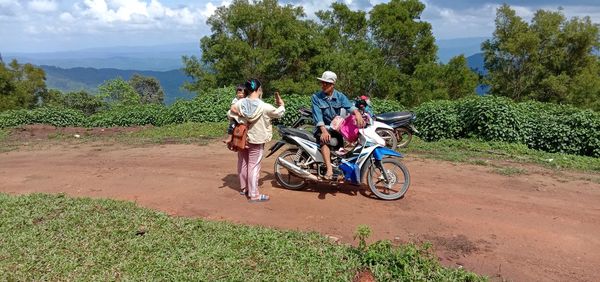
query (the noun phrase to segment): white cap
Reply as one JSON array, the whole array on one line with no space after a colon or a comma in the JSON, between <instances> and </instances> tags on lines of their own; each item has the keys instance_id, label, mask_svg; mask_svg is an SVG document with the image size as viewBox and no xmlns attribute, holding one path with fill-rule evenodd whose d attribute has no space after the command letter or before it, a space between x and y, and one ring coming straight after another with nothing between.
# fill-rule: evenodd
<instances>
[{"instance_id":1,"label":"white cap","mask_svg":"<svg viewBox=\"0 0 600 282\"><path fill-rule=\"evenodd\" d=\"M337 80L337 76L334 72L330 71L325 71L322 75L322 77L318 78L317 79L324 82L335 84L336 80Z\"/></svg>"}]
</instances>

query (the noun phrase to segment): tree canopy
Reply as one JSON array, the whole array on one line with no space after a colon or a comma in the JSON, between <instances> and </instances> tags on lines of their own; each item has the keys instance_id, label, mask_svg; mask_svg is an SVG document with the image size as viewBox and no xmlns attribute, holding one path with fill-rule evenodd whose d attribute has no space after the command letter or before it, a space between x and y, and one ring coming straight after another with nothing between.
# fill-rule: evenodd
<instances>
[{"instance_id":1,"label":"tree canopy","mask_svg":"<svg viewBox=\"0 0 600 282\"><path fill-rule=\"evenodd\" d=\"M567 103L600 110L600 61L598 55L593 52L600 47L600 35L598 25L592 23L589 17L567 19L561 10L556 11L538 10L529 24L517 15L506 3L498 9L495 21L496 28L492 39L486 41L482 46L485 56L485 66L489 73L486 81L491 87L491 93L512 98L518 101L527 100L535 100L544 102Z\"/></svg>"},{"instance_id":2,"label":"tree canopy","mask_svg":"<svg viewBox=\"0 0 600 282\"><path fill-rule=\"evenodd\" d=\"M375 6L369 13L349 9L345 4L338 2L332 4L331 9L317 12L317 21L307 19L301 6L281 5L275 0L265 0L250 2L246 0L234 0L229 7L219 7L207 22L211 26L212 34L201 39L202 58L184 57L185 72L194 80L185 86L189 90L201 93L211 88L233 85L252 77L262 79L266 93L276 88L286 93L311 94L319 89L315 78L326 70L332 70L338 74L337 88L352 96L367 94L378 97L398 99L409 106L438 97L452 97L473 94L477 79L465 64L454 64L451 70L457 70L453 83L437 82L428 82L432 77L414 75L424 69L440 74L435 79L445 79L443 73L447 72L445 65L437 63L435 39L432 34L430 24L419 19L425 7L419 0L395 0ZM442 95L434 95L419 92L422 84L427 84ZM469 81L462 84L456 81Z\"/></svg>"},{"instance_id":3,"label":"tree canopy","mask_svg":"<svg viewBox=\"0 0 600 282\"><path fill-rule=\"evenodd\" d=\"M19 64L17 60L13 60L7 65L0 60L0 111L12 109L19 109L24 108L29 109L34 107L38 101L47 91L45 81L45 74L43 70L31 64Z\"/></svg>"}]
</instances>

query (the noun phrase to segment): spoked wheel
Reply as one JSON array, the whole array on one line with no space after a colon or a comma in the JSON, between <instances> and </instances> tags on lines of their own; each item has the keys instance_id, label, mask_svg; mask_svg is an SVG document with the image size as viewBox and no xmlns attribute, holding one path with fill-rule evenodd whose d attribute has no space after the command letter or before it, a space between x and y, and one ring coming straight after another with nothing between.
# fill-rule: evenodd
<instances>
[{"instance_id":1,"label":"spoked wheel","mask_svg":"<svg viewBox=\"0 0 600 282\"><path fill-rule=\"evenodd\" d=\"M304 188L306 185L306 180L292 173L279 162L278 158L277 158L274 165L274 169L276 181L286 189L297 190ZM307 161L307 154L301 150L297 148L290 148L285 151L278 156L293 164L298 165Z\"/></svg>"},{"instance_id":2,"label":"spoked wheel","mask_svg":"<svg viewBox=\"0 0 600 282\"><path fill-rule=\"evenodd\" d=\"M395 129L397 141L398 142L397 146L401 148L403 148L407 146L410 142L412 138L412 132L408 129L404 127L400 127Z\"/></svg>"},{"instance_id":3,"label":"spoked wheel","mask_svg":"<svg viewBox=\"0 0 600 282\"><path fill-rule=\"evenodd\" d=\"M376 133L386 142L385 147L389 148L393 150L396 148L397 144L397 139L396 135L392 130L379 128L380 129L376 129Z\"/></svg>"},{"instance_id":4,"label":"spoked wheel","mask_svg":"<svg viewBox=\"0 0 600 282\"><path fill-rule=\"evenodd\" d=\"M394 200L403 197L410 185L410 176L407 168L399 160L392 158L386 158L381 161L381 165L380 167L374 162L371 163L367 177L368 177L367 182L371 191L380 199L389 200Z\"/></svg>"}]
</instances>

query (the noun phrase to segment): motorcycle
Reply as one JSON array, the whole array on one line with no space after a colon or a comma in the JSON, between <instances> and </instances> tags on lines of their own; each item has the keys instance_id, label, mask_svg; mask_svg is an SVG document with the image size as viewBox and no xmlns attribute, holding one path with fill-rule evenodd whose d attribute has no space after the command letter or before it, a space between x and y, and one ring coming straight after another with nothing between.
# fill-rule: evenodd
<instances>
[{"instance_id":1,"label":"motorcycle","mask_svg":"<svg viewBox=\"0 0 600 282\"><path fill-rule=\"evenodd\" d=\"M397 147L402 148L406 147L412 139L413 134L417 134L419 133L413 123L416 119L416 115L411 112L390 112L381 114L375 116L375 120L379 122L387 125L393 128L393 131L395 134L397 142Z\"/></svg>"},{"instance_id":2,"label":"motorcycle","mask_svg":"<svg viewBox=\"0 0 600 282\"><path fill-rule=\"evenodd\" d=\"M386 142L384 146L394 150L398 146L397 135L393 127L385 123L380 121L375 120L371 122L376 129L376 133ZM314 132L315 128L312 117L312 113L310 109L300 108L298 111L300 115L296 121L290 126L293 128L298 128L310 132Z\"/></svg>"},{"instance_id":3,"label":"motorcycle","mask_svg":"<svg viewBox=\"0 0 600 282\"><path fill-rule=\"evenodd\" d=\"M400 160L403 155L382 145L386 142L375 133L375 126L359 129L359 138L354 148L343 154L332 150L331 155L331 161L334 173L334 181L341 181L356 185L367 184L374 195L381 199L388 200L395 200L403 197L410 186L410 177L408 169ZM286 144L290 146L277 157L274 166L275 180L286 189L297 190L304 188L310 182L325 183L332 180L324 179L326 169L320 147L312 133L296 128L279 126L278 129L281 139L269 149L270 153L266 157L271 156Z\"/></svg>"}]
</instances>

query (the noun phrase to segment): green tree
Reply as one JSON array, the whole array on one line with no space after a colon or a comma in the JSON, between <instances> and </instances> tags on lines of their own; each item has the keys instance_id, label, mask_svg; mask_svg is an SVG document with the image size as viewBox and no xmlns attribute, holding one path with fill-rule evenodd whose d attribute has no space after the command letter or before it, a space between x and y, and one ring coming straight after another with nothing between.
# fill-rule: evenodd
<instances>
[{"instance_id":1,"label":"green tree","mask_svg":"<svg viewBox=\"0 0 600 282\"><path fill-rule=\"evenodd\" d=\"M311 68L316 76L325 70L334 70L338 75L338 83L337 88L341 89L349 95L359 96L366 93L372 96L385 96L386 91L381 88L381 75L379 69L384 63L382 54L372 43L367 36L369 29L366 13L362 11L352 11L344 3L333 3L330 10L316 12L320 22L320 36L319 40L323 43L317 45L319 51L317 55L311 59Z\"/></svg>"},{"instance_id":2,"label":"green tree","mask_svg":"<svg viewBox=\"0 0 600 282\"><path fill-rule=\"evenodd\" d=\"M85 114L90 115L97 113L104 105L101 98L97 96L92 95L87 92L82 90L83 91L70 92L64 95L62 101L64 106L68 108L75 109L81 111Z\"/></svg>"},{"instance_id":3,"label":"green tree","mask_svg":"<svg viewBox=\"0 0 600 282\"><path fill-rule=\"evenodd\" d=\"M140 97L142 104L164 104L164 92L157 78L144 76L137 74L135 74L130 78L129 83L137 93Z\"/></svg>"},{"instance_id":4,"label":"green tree","mask_svg":"<svg viewBox=\"0 0 600 282\"><path fill-rule=\"evenodd\" d=\"M378 48L382 51L386 64L393 65L403 74L412 75L419 64L436 62L437 56L437 47L431 29L431 24L420 20L420 16L425 8L425 5L417 0L391 0L390 2L374 6L370 13L370 17L369 24L373 40Z\"/></svg>"},{"instance_id":5,"label":"green tree","mask_svg":"<svg viewBox=\"0 0 600 282\"><path fill-rule=\"evenodd\" d=\"M200 93L212 88L236 84L250 77L256 77L263 80L267 92L276 87L286 93L311 94L320 88L314 78L326 70L332 70L338 74L337 88L352 97L364 94L384 98L396 98L409 107L428 100L461 97L473 92L477 77L468 69L464 57L455 59L447 66L437 63L436 53L437 49L430 24L419 19L425 7L419 0L396 0L375 6L368 16L364 11L353 11L345 4L336 2L327 10L317 12L318 22L303 19L304 15L302 8L289 5L281 6L274 0L255 1L251 3L245 0L235 0L229 7L218 7L216 12L208 21L213 33L201 39L202 58L184 57L185 72L194 80L185 86L188 90Z\"/></svg>"},{"instance_id":6,"label":"green tree","mask_svg":"<svg viewBox=\"0 0 600 282\"><path fill-rule=\"evenodd\" d=\"M121 78L121 77L106 81L98 87L98 97L100 98L110 106L131 105L137 105L141 103L140 96L130 84Z\"/></svg>"},{"instance_id":7,"label":"green tree","mask_svg":"<svg viewBox=\"0 0 600 282\"><path fill-rule=\"evenodd\" d=\"M310 22L300 19L305 16L302 8L289 5L280 6L276 0L264 0L251 3L245 0L234 0L230 6L219 7L206 23L211 26L212 34L201 39L202 57L201 61L194 57L184 57L185 71L194 81L185 87L193 91L203 91L211 87L220 87L239 83L250 77L256 77L265 82L265 90L269 91L273 83L285 81L288 88L300 88L296 84L302 84L309 79L308 75L309 71L307 62L314 52L314 46L311 42L315 32L314 26Z\"/></svg>"},{"instance_id":8,"label":"green tree","mask_svg":"<svg viewBox=\"0 0 600 282\"><path fill-rule=\"evenodd\" d=\"M40 68L36 67L31 64L19 64L17 60L13 60L7 65L0 61L0 111L10 109L33 108L36 104L39 98L46 93L45 72Z\"/></svg>"},{"instance_id":9,"label":"green tree","mask_svg":"<svg viewBox=\"0 0 600 282\"><path fill-rule=\"evenodd\" d=\"M418 105L431 100L439 100L458 99L466 96L475 94L475 88L478 82L478 75L468 68L465 56L461 55L452 58L446 65L436 63L418 64L414 74L407 80L408 91L413 95L406 95L402 97L401 102L405 105Z\"/></svg>"},{"instance_id":10,"label":"green tree","mask_svg":"<svg viewBox=\"0 0 600 282\"><path fill-rule=\"evenodd\" d=\"M485 42L482 46L485 56L485 67L489 72L485 82L491 86L491 93L509 97L519 101L526 100L536 100L544 102L565 103L571 103L582 106L587 106L584 101L591 101L600 90L594 80L600 79L597 75L599 61L598 56L593 53L600 45L600 35L598 25L592 23L589 17L566 19L561 10L555 11L537 10L530 25L516 15L515 11L505 4L498 9L495 22L496 28L493 38ZM589 78L593 81L583 81ZM588 94L590 99L586 98Z\"/></svg>"},{"instance_id":11,"label":"green tree","mask_svg":"<svg viewBox=\"0 0 600 282\"><path fill-rule=\"evenodd\" d=\"M383 57L382 63L378 64L376 72L378 76L378 88L387 93L386 98L395 98L404 104L411 106L426 101L431 97L440 96L437 87L442 85L439 81L428 81L423 75L428 74L436 74L440 72L439 66L436 62L437 58L437 48L431 29L431 25L427 22L419 20L425 5L417 0L393 0L387 3L376 5L370 12L369 24L371 39L374 45L381 53ZM418 91L429 91L424 93Z\"/></svg>"},{"instance_id":12,"label":"green tree","mask_svg":"<svg viewBox=\"0 0 600 282\"><path fill-rule=\"evenodd\" d=\"M458 56L454 57L443 67L442 78L448 93L448 98L455 100L471 95L475 94L475 89L477 86L479 78L477 74L469 68L467 61L463 54Z\"/></svg>"},{"instance_id":13,"label":"green tree","mask_svg":"<svg viewBox=\"0 0 600 282\"><path fill-rule=\"evenodd\" d=\"M63 93L59 90L54 89L50 89L40 95L39 104L40 106L44 106L59 107L63 105Z\"/></svg>"}]
</instances>

